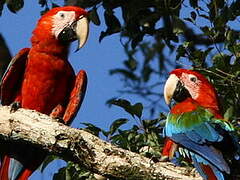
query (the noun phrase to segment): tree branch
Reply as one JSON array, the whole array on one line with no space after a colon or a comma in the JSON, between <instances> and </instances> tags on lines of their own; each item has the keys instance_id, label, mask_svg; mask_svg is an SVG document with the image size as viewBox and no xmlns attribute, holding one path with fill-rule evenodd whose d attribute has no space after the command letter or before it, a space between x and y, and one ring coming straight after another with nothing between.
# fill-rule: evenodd
<instances>
[{"instance_id":1,"label":"tree branch","mask_svg":"<svg viewBox=\"0 0 240 180\"><path fill-rule=\"evenodd\" d=\"M165 179L174 180L178 179L191 180L200 180L201 178L192 171L182 167L177 167L170 163L163 162L157 163L153 163L151 160L140 155L117 147L111 144L106 142L91 134L82 130L71 128L60 123L46 115L44 115L32 110L20 109L13 113L10 113L10 109L7 105L0 107L0 139L12 143L21 141L23 143L31 144L58 156L82 165L89 170L95 173L108 177L115 177L127 179Z\"/></svg>"}]
</instances>

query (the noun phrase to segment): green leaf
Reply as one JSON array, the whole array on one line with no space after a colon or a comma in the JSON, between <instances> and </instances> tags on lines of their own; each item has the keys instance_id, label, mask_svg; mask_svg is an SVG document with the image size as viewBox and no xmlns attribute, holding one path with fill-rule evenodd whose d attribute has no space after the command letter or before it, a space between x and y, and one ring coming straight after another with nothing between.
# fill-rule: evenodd
<instances>
[{"instance_id":1,"label":"green leaf","mask_svg":"<svg viewBox=\"0 0 240 180\"><path fill-rule=\"evenodd\" d=\"M97 127L94 125L90 123L81 123L88 127L84 128L84 129L93 134L96 136L99 136L99 132L103 131L100 129L102 128Z\"/></svg>"},{"instance_id":2,"label":"green leaf","mask_svg":"<svg viewBox=\"0 0 240 180\"><path fill-rule=\"evenodd\" d=\"M109 131L112 136L117 130L118 129L120 129L118 128L129 121L130 120L123 118L119 119L118 119L113 122L110 127L110 131Z\"/></svg>"},{"instance_id":3,"label":"green leaf","mask_svg":"<svg viewBox=\"0 0 240 180\"><path fill-rule=\"evenodd\" d=\"M141 103L137 103L131 107L131 110L133 114L134 114L139 118L141 118L142 114L143 106Z\"/></svg>"},{"instance_id":4,"label":"green leaf","mask_svg":"<svg viewBox=\"0 0 240 180\"><path fill-rule=\"evenodd\" d=\"M71 180L71 176L70 178L69 173L67 173L67 171L65 167L61 168L60 168L57 173L54 174L53 179L54 180Z\"/></svg>"},{"instance_id":5,"label":"green leaf","mask_svg":"<svg viewBox=\"0 0 240 180\"><path fill-rule=\"evenodd\" d=\"M193 10L191 13L191 18L195 21L197 16L195 12Z\"/></svg>"},{"instance_id":6,"label":"green leaf","mask_svg":"<svg viewBox=\"0 0 240 180\"><path fill-rule=\"evenodd\" d=\"M115 16L113 11L108 9L104 13L105 24L107 25L107 30L102 32L101 33L100 37L99 38L99 42L101 42L103 38L112 34L120 32L121 28L121 24L116 16Z\"/></svg>"},{"instance_id":7,"label":"green leaf","mask_svg":"<svg viewBox=\"0 0 240 180\"><path fill-rule=\"evenodd\" d=\"M224 7L225 1L226 0L215 0L217 7L218 8L220 9Z\"/></svg>"},{"instance_id":8,"label":"green leaf","mask_svg":"<svg viewBox=\"0 0 240 180\"><path fill-rule=\"evenodd\" d=\"M185 18L183 19L192 23L196 22L191 18Z\"/></svg>"},{"instance_id":9,"label":"green leaf","mask_svg":"<svg viewBox=\"0 0 240 180\"><path fill-rule=\"evenodd\" d=\"M144 129L147 129L153 126L155 127L159 121L158 119L153 119L155 120L144 120L142 121Z\"/></svg>"},{"instance_id":10,"label":"green leaf","mask_svg":"<svg viewBox=\"0 0 240 180\"><path fill-rule=\"evenodd\" d=\"M238 33L236 31L232 30L228 30L226 34L227 34L226 37L227 41L229 41L229 43L234 43L238 37Z\"/></svg>"},{"instance_id":11,"label":"green leaf","mask_svg":"<svg viewBox=\"0 0 240 180\"><path fill-rule=\"evenodd\" d=\"M230 106L224 114L224 119L228 120L229 121L233 115L234 109L231 105L231 108Z\"/></svg>"},{"instance_id":12,"label":"green leaf","mask_svg":"<svg viewBox=\"0 0 240 180\"><path fill-rule=\"evenodd\" d=\"M49 164L53 161L57 159L58 159L60 158L54 155L50 155L48 156L47 156L41 165L40 170L42 174L43 172L47 166Z\"/></svg>"},{"instance_id":13,"label":"green leaf","mask_svg":"<svg viewBox=\"0 0 240 180\"><path fill-rule=\"evenodd\" d=\"M47 0L39 0L38 3L42 6L40 7L45 7L43 6L47 5Z\"/></svg>"},{"instance_id":14,"label":"green leaf","mask_svg":"<svg viewBox=\"0 0 240 180\"><path fill-rule=\"evenodd\" d=\"M182 20L178 17L177 16L173 16L173 33L177 34L181 34L186 30L186 26L183 20Z\"/></svg>"},{"instance_id":15,"label":"green leaf","mask_svg":"<svg viewBox=\"0 0 240 180\"><path fill-rule=\"evenodd\" d=\"M204 14L200 14L199 16L208 20L209 18L210 17Z\"/></svg>"},{"instance_id":16,"label":"green leaf","mask_svg":"<svg viewBox=\"0 0 240 180\"><path fill-rule=\"evenodd\" d=\"M209 26L205 26L200 28L204 33L204 35L208 36L212 36L215 34L212 32L212 28L208 27Z\"/></svg>"},{"instance_id":17,"label":"green leaf","mask_svg":"<svg viewBox=\"0 0 240 180\"><path fill-rule=\"evenodd\" d=\"M230 62L231 56L221 53L220 53L218 54L217 54L212 58L213 64L215 68L218 68L227 72L230 67Z\"/></svg>"},{"instance_id":18,"label":"green leaf","mask_svg":"<svg viewBox=\"0 0 240 180\"><path fill-rule=\"evenodd\" d=\"M124 99L112 99L108 101L107 104L114 105L121 107L125 109L130 107L131 105L132 104L128 101Z\"/></svg>"},{"instance_id":19,"label":"green leaf","mask_svg":"<svg viewBox=\"0 0 240 180\"><path fill-rule=\"evenodd\" d=\"M104 13L105 22L108 28L112 30L114 32L119 32L121 28L121 25L118 19L114 14L114 11L110 10L106 10Z\"/></svg>"},{"instance_id":20,"label":"green leaf","mask_svg":"<svg viewBox=\"0 0 240 180\"><path fill-rule=\"evenodd\" d=\"M197 50L193 51L191 59L194 64L194 67L205 67L206 58L209 53L209 52L214 48L210 47L208 49L203 51L201 50Z\"/></svg>"},{"instance_id":21,"label":"green leaf","mask_svg":"<svg viewBox=\"0 0 240 180\"><path fill-rule=\"evenodd\" d=\"M179 60L181 56L182 57L185 57L186 52L187 52L185 47L183 45L179 45L179 47L177 49L176 60Z\"/></svg>"},{"instance_id":22,"label":"green leaf","mask_svg":"<svg viewBox=\"0 0 240 180\"><path fill-rule=\"evenodd\" d=\"M55 3L52 2L52 8L59 7L59 5Z\"/></svg>"},{"instance_id":23,"label":"green leaf","mask_svg":"<svg viewBox=\"0 0 240 180\"><path fill-rule=\"evenodd\" d=\"M135 36L132 40L131 45L132 49L135 49L138 44L143 40L144 34L142 33L137 33L139 34Z\"/></svg>"},{"instance_id":24,"label":"green leaf","mask_svg":"<svg viewBox=\"0 0 240 180\"><path fill-rule=\"evenodd\" d=\"M0 0L0 17L2 15L2 11L5 3L5 0Z\"/></svg>"},{"instance_id":25,"label":"green leaf","mask_svg":"<svg viewBox=\"0 0 240 180\"><path fill-rule=\"evenodd\" d=\"M198 6L198 0L191 0L189 1L190 5L194 8L197 8Z\"/></svg>"},{"instance_id":26,"label":"green leaf","mask_svg":"<svg viewBox=\"0 0 240 180\"><path fill-rule=\"evenodd\" d=\"M7 6L8 8L11 12L15 13L21 9L24 5L24 0L6 0Z\"/></svg>"},{"instance_id":27,"label":"green leaf","mask_svg":"<svg viewBox=\"0 0 240 180\"><path fill-rule=\"evenodd\" d=\"M95 180L95 178L89 178L91 174L91 172L87 172L85 173L79 174L79 178L81 178L78 180L86 180L84 179L89 180Z\"/></svg>"},{"instance_id":28,"label":"green leaf","mask_svg":"<svg viewBox=\"0 0 240 180\"><path fill-rule=\"evenodd\" d=\"M91 21L96 25L99 26L101 24L100 20L97 10L97 8L95 7L87 13L90 15L88 16Z\"/></svg>"},{"instance_id":29,"label":"green leaf","mask_svg":"<svg viewBox=\"0 0 240 180\"><path fill-rule=\"evenodd\" d=\"M114 34L112 33L107 29L104 33L104 31L102 31L99 38L99 42L101 42L103 39L104 38L107 36L112 35L110 34Z\"/></svg>"},{"instance_id":30,"label":"green leaf","mask_svg":"<svg viewBox=\"0 0 240 180\"><path fill-rule=\"evenodd\" d=\"M42 15L43 15L50 10L49 9L46 5L46 8L39 13Z\"/></svg>"},{"instance_id":31,"label":"green leaf","mask_svg":"<svg viewBox=\"0 0 240 180\"><path fill-rule=\"evenodd\" d=\"M110 133L111 132L107 131L102 130L102 134L106 137L108 137Z\"/></svg>"},{"instance_id":32,"label":"green leaf","mask_svg":"<svg viewBox=\"0 0 240 180\"><path fill-rule=\"evenodd\" d=\"M149 65L146 65L143 70L142 75L143 73L143 81L146 82L150 79L150 75L152 74L153 70Z\"/></svg>"},{"instance_id":33,"label":"green leaf","mask_svg":"<svg viewBox=\"0 0 240 180\"><path fill-rule=\"evenodd\" d=\"M137 66L137 64L138 64L136 60L132 58L131 58L128 60L124 61L125 66L130 70L132 71L136 70Z\"/></svg>"},{"instance_id":34,"label":"green leaf","mask_svg":"<svg viewBox=\"0 0 240 180\"><path fill-rule=\"evenodd\" d=\"M142 114L143 106L141 103L137 103L133 105L130 105L132 104L128 101L124 99L112 99L110 100L106 103L111 105L112 104L123 108L123 109L134 117L135 114L138 118L141 118Z\"/></svg>"}]
</instances>

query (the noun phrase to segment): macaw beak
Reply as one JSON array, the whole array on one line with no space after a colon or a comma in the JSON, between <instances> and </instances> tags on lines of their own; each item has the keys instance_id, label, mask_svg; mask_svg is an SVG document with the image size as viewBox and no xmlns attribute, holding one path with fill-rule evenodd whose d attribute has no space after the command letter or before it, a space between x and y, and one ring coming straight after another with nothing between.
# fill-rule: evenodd
<instances>
[{"instance_id":1,"label":"macaw beak","mask_svg":"<svg viewBox=\"0 0 240 180\"><path fill-rule=\"evenodd\" d=\"M167 105L170 105L170 103L172 99L174 93L176 89L177 85L179 81L179 79L175 74L171 74L167 80L164 87L164 98Z\"/></svg>"},{"instance_id":2,"label":"macaw beak","mask_svg":"<svg viewBox=\"0 0 240 180\"><path fill-rule=\"evenodd\" d=\"M189 92L182 82L180 80L175 74L171 74L167 80L165 84L164 91L164 95L165 101L167 105L171 105L171 101L177 102L181 102L185 100L186 98L191 97L190 93Z\"/></svg>"},{"instance_id":3,"label":"macaw beak","mask_svg":"<svg viewBox=\"0 0 240 180\"><path fill-rule=\"evenodd\" d=\"M83 17L78 20L76 25L75 30L77 36L78 42L78 46L76 51L77 51L81 48L83 47L87 40L89 32L89 23L87 18L83 16Z\"/></svg>"},{"instance_id":4,"label":"macaw beak","mask_svg":"<svg viewBox=\"0 0 240 180\"><path fill-rule=\"evenodd\" d=\"M76 51L83 47L87 40L89 31L89 26L88 19L84 16L83 16L79 18L80 19L74 22L70 25L66 27L60 32L58 36L58 40L63 43L68 43L73 41L78 40L78 46Z\"/></svg>"}]
</instances>

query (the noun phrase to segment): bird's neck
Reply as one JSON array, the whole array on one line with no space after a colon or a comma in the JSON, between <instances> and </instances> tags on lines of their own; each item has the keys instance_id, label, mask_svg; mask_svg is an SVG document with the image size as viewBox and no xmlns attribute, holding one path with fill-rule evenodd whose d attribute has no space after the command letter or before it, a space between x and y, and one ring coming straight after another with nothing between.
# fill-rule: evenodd
<instances>
[{"instance_id":1,"label":"bird's neck","mask_svg":"<svg viewBox=\"0 0 240 180\"><path fill-rule=\"evenodd\" d=\"M200 94L198 98L196 100L197 103L201 106L207 109L212 113L213 113L216 118L222 118L222 116L220 112L220 108L219 103L216 92L214 91L210 92L212 91L205 91L205 93L204 94Z\"/></svg>"},{"instance_id":2,"label":"bird's neck","mask_svg":"<svg viewBox=\"0 0 240 180\"><path fill-rule=\"evenodd\" d=\"M171 113L176 114L180 114L188 112L194 111L200 106L209 110L215 117L216 118L222 118L222 116L219 110L219 108L218 104L213 104L209 105L205 103L201 104L201 102L198 102L194 100L191 98L187 98L187 99L179 103L172 107L171 112Z\"/></svg>"},{"instance_id":3,"label":"bird's neck","mask_svg":"<svg viewBox=\"0 0 240 180\"><path fill-rule=\"evenodd\" d=\"M46 37L45 39L41 38L41 39L35 36L34 35L31 39L32 44L32 48L36 51L43 53L50 54L55 56L59 56L63 58L67 59L69 50L69 44L61 44L60 42L53 38Z\"/></svg>"}]
</instances>

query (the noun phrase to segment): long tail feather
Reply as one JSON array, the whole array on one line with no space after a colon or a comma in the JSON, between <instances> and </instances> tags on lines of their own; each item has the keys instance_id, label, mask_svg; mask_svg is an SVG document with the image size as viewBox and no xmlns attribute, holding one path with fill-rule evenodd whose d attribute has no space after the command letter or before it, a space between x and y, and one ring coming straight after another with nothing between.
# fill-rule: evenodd
<instances>
[{"instance_id":1,"label":"long tail feather","mask_svg":"<svg viewBox=\"0 0 240 180\"><path fill-rule=\"evenodd\" d=\"M47 153L35 147L30 147L26 145L21 145L17 146L16 143L14 145L10 145L7 153L5 152L4 151L5 155L3 159L2 158L0 173L0 180L27 180L32 173L38 168L45 158L47 154Z\"/></svg>"},{"instance_id":2,"label":"long tail feather","mask_svg":"<svg viewBox=\"0 0 240 180\"><path fill-rule=\"evenodd\" d=\"M217 180L217 179L212 169L210 169L212 168L207 165L201 164L201 167L204 173L207 175L208 179L209 180Z\"/></svg>"},{"instance_id":3,"label":"long tail feather","mask_svg":"<svg viewBox=\"0 0 240 180\"><path fill-rule=\"evenodd\" d=\"M14 159L7 156L5 156L3 161L2 164L0 172L0 180L27 180L29 176L33 173L34 170L32 169L24 169L23 165L18 161Z\"/></svg>"},{"instance_id":4,"label":"long tail feather","mask_svg":"<svg viewBox=\"0 0 240 180\"><path fill-rule=\"evenodd\" d=\"M35 170L25 169L21 175L18 179L19 180L27 180L33 172Z\"/></svg>"},{"instance_id":5,"label":"long tail feather","mask_svg":"<svg viewBox=\"0 0 240 180\"><path fill-rule=\"evenodd\" d=\"M163 148L162 155L165 156L169 157L171 154L172 146L174 143L171 139L167 138L166 137L164 147Z\"/></svg>"},{"instance_id":6,"label":"long tail feather","mask_svg":"<svg viewBox=\"0 0 240 180\"><path fill-rule=\"evenodd\" d=\"M0 179L3 180L9 180L8 175L8 169L10 162L10 158L6 156L5 156L1 165L0 175Z\"/></svg>"}]
</instances>

